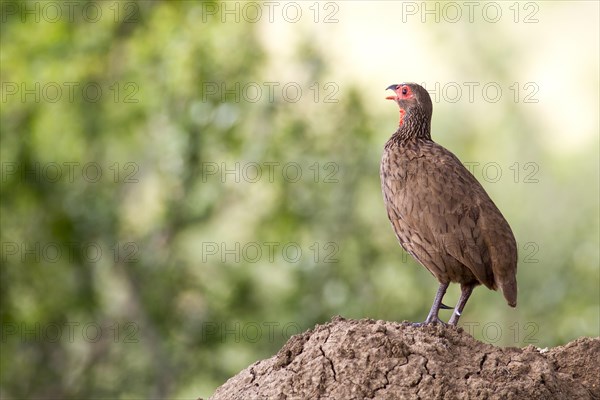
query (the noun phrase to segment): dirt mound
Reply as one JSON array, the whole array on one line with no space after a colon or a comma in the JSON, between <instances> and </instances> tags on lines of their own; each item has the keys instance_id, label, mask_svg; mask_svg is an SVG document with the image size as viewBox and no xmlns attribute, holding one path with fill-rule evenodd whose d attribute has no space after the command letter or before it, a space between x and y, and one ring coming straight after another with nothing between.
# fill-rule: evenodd
<instances>
[{"instance_id":1,"label":"dirt mound","mask_svg":"<svg viewBox=\"0 0 600 400\"><path fill-rule=\"evenodd\" d=\"M347 320L337 316L330 322L291 338L275 356L255 363L222 385L211 398L215 400L288 399L420 399L600 399L600 338L582 338L563 346L544 351L532 346L524 348L499 348L476 340L460 328L437 326L414 327L408 324L370 320Z\"/></svg>"}]
</instances>

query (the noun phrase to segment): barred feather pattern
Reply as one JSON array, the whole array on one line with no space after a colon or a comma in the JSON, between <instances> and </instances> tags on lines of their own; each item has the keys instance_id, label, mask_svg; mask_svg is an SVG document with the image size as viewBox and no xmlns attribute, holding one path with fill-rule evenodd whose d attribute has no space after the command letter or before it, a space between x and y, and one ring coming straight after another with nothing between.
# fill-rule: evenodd
<instances>
[{"instance_id":1,"label":"barred feather pattern","mask_svg":"<svg viewBox=\"0 0 600 400\"><path fill-rule=\"evenodd\" d=\"M401 246L442 283L457 283L469 285L484 285L492 290L501 289L508 304L513 307L517 304L517 246L512 230L504 217L478 181L463 165L454 154L431 140L430 133L431 109L428 115L418 107L409 110L398 129L386 143L381 162L380 174L383 196L390 222Z\"/></svg>"}]
</instances>

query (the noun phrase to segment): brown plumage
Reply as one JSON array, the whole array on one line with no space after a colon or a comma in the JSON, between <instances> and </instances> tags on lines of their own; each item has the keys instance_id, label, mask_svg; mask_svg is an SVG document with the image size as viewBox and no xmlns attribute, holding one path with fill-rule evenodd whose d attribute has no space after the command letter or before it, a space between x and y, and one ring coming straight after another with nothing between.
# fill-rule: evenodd
<instances>
[{"instance_id":1,"label":"brown plumage","mask_svg":"<svg viewBox=\"0 0 600 400\"><path fill-rule=\"evenodd\" d=\"M514 236L508 223L478 181L462 164L454 154L431 140L430 131L432 111L432 104L428 91L413 82L387 87L394 90L395 95L386 98L397 101L400 108L400 121L398 129L386 143L381 162L380 174L383 194L388 216L401 246L438 279L440 285L430 312L425 323L440 322L438 314L440 308L448 308L441 303L450 282L460 283L461 295L449 323L455 326L474 287L481 284L493 290L501 289L509 305L515 308L517 301L517 249Z\"/></svg>"}]
</instances>

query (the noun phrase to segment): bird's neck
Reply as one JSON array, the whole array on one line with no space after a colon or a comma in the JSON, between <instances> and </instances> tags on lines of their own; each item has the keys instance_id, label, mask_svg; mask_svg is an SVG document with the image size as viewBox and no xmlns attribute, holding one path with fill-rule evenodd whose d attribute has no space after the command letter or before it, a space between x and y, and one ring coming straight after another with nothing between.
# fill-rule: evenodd
<instances>
[{"instance_id":1,"label":"bird's neck","mask_svg":"<svg viewBox=\"0 0 600 400\"><path fill-rule=\"evenodd\" d=\"M430 132L431 126L431 115L428 116L413 112L409 113L403 113L401 109L399 125L398 128L394 134L399 140L418 139L431 140L431 136Z\"/></svg>"}]
</instances>

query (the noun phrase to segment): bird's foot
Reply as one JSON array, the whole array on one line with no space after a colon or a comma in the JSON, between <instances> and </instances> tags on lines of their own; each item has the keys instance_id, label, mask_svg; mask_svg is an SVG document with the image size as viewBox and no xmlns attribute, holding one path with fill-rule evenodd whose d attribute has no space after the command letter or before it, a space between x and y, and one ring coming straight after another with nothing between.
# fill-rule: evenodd
<instances>
[{"instance_id":1,"label":"bird's foot","mask_svg":"<svg viewBox=\"0 0 600 400\"><path fill-rule=\"evenodd\" d=\"M439 324L443 326L447 326L448 324L437 317L434 318L428 319L423 322L420 322L412 323L412 326L418 327L428 325L434 325Z\"/></svg>"}]
</instances>

